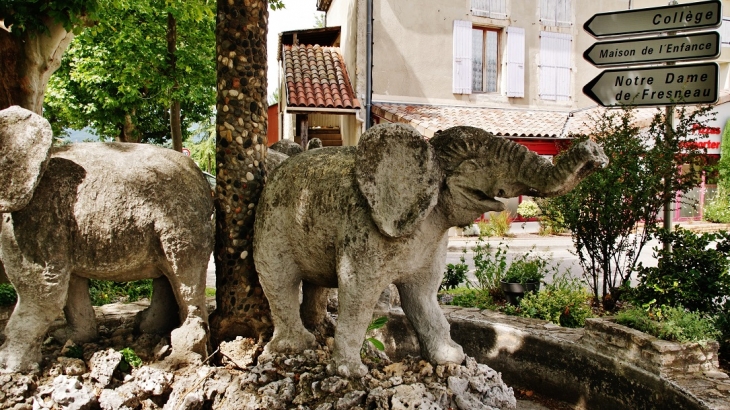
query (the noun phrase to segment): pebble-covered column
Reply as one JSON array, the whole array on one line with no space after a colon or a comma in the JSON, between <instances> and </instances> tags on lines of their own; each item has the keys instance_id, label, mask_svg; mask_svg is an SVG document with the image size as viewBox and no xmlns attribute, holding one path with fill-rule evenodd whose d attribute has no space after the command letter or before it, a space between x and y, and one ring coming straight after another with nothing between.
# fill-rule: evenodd
<instances>
[{"instance_id":1,"label":"pebble-covered column","mask_svg":"<svg viewBox=\"0 0 730 410\"><path fill-rule=\"evenodd\" d=\"M216 150L217 172L216 200L217 204L215 261L216 265L217 308L210 318L211 329L214 341L218 342L238 336L257 337L272 330L269 307L258 280L252 256L253 229L256 207L265 181L266 171L264 166L267 149L267 85L266 80L267 62L266 41L268 22L268 0L218 0L216 32L217 78L217 139Z\"/></svg>"}]
</instances>

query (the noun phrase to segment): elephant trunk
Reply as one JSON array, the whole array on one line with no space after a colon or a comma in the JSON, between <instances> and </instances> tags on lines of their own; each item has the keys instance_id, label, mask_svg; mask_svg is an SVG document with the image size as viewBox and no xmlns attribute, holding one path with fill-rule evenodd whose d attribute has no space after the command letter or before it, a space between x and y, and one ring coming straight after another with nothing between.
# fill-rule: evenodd
<instances>
[{"instance_id":1,"label":"elephant trunk","mask_svg":"<svg viewBox=\"0 0 730 410\"><path fill-rule=\"evenodd\" d=\"M529 195L537 197L547 197L561 195L571 190L583 179L595 171L605 167L608 163L608 159L599 145L592 141L588 140L576 144L558 158L558 162L554 166L549 160L539 157L535 158L531 155L525 156L521 167L518 172L518 180L529 187L531 191Z\"/></svg>"}]
</instances>

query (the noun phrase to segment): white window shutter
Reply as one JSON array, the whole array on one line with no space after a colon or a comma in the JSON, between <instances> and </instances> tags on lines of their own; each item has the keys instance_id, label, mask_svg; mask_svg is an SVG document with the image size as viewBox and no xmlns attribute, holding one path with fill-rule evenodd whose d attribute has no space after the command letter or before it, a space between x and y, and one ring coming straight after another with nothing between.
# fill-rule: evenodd
<instances>
[{"instance_id":1,"label":"white window shutter","mask_svg":"<svg viewBox=\"0 0 730 410\"><path fill-rule=\"evenodd\" d=\"M524 97L524 73L525 51L525 32L523 28L515 27L507 27L507 86L506 95L509 97Z\"/></svg>"},{"instance_id":2,"label":"white window shutter","mask_svg":"<svg viewBox=\"0 0 730 410\"><path fill-rule=\"evenodd\" d=\"M472 35L471 31L472 27L471 21L455 20L453 34L453 83L452 90L454 94L471 94L472 72L471 60L472 58Z\"/></svg>"},{"instance_id":3,"label":"white window shutter","mask_svg":"<svg viewBox=\"0 0 730 410\"><path fill-rule=\"evenodd\" d=\"M721 27L717 30L720 32L722 47L730 47L730 18L723 17Z\"/></svg>"},{"instance_id":4,"label":"white window shutter","mask_svg":"<svg viewBox=\"0 0 730 410\"><path fill-rule=\"evenodd\" d=\"M540 18L542 25L549 26L556 26L555 12L556 4L555 5L556 0L540 0Z\"/></svg>"},{"instance_id":5,"label":"white window shutter","mask_svg":"<svg viewBox=\"0 0 730 410\"><path fill-rule=\"evenodd\" d=\"M506 4L506 0L471 0L471 11L472 15L477 16L487 17L495 19L507 19Z\"/></svg>"},{"instance_id":6,"label":"white window shutter","mask_svg":"<svg viewBox=\"0 0 730 410\"><path fill-rule=\"evenodd\" d=\"M571 61L572 39L570 34L566 34L549 32L541 32L540 61L540 98L545 100L568 101L571 96L570 88L571 76Z\"/></svg>"},{"instance_id":7,"label":"white window shutter","mask_svg":"<svg viewBox=\"0 0 730 410\"><path fill-rule=\"evenodd\" d=\"M555 25L560 26L572 26L572 0L556 0L556 18Z\"/></svg>"}]
</instances>

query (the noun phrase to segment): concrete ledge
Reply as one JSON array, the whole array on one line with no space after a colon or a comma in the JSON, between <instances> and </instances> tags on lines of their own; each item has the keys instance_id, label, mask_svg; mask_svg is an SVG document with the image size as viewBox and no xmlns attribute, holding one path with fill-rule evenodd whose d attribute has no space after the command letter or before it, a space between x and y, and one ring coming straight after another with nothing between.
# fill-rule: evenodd
<instances>
[{"instance_id":1,"label":"concrete ledge","mask_svg":"<svg viewBox=\"0 0 730 410\"><path fill-rule=\"evenodd\" d=\"M562 328L544 321L507 316L500 313L472 308L443 307L451 327L452 338L463 346L466 353L500 372L507 385L526 388L581 408L594 409L701 409L730 410L730 380L722 378L725 374L716 370L683 374L649 371L635 364L618 349L610 349L600 340L604 337L586 337L586 330ZM376 337L385 342L387 354L397 360L406 354L419 355L417 340L410 325L400 309L392 309L389 314L390 320Z\"/></svg>"}]
</instances>

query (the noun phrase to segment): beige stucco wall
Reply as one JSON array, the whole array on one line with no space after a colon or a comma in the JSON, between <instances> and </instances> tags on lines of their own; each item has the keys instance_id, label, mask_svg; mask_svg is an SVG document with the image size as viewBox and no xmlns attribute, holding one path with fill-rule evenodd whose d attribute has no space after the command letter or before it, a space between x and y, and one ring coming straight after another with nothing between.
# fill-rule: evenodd
<instances>
[{"instance_id":1,"label":"beige stucco wall","mask_svg":"<svg viewBox=\"0 0 730 410\"><path fill-rule=\"evenodd\" d=\"M582 87L600 73L601 69L594 67L583 59L582 52L597 40L583 30L582 24L596 13L667 5L667 0L573 0L573 24L569 27L543 26L539 19L540 0L507 0L508 19L490 19L470 15L470 0L373 0L374 22L373 101L528 108L533 109L561 109L570 110L593 106L596 104L582 93ZM462 95L452 93L453 20L471 20L474 26L503 28L509 26L524 27L526 56L525 73L525 98L509 98L504 95L505 77L500 75L500 93L477 93ZM572 56L571 99L566 102L546 101L539 97L540 31L567 33L573 35ZM343 26L342 48L357 95L364 104L365 78L365 0L333 0L327 18L328 26ZM729 69L730 51L726 48L721 59L721 88L726 88L730 83ZM500 71L505 72L506 35L503 31L500 41ZM730 16L730 0L723 0L723 15ZM359 26L352 18L359 20Z\"/></svg>"}]
</instances>

